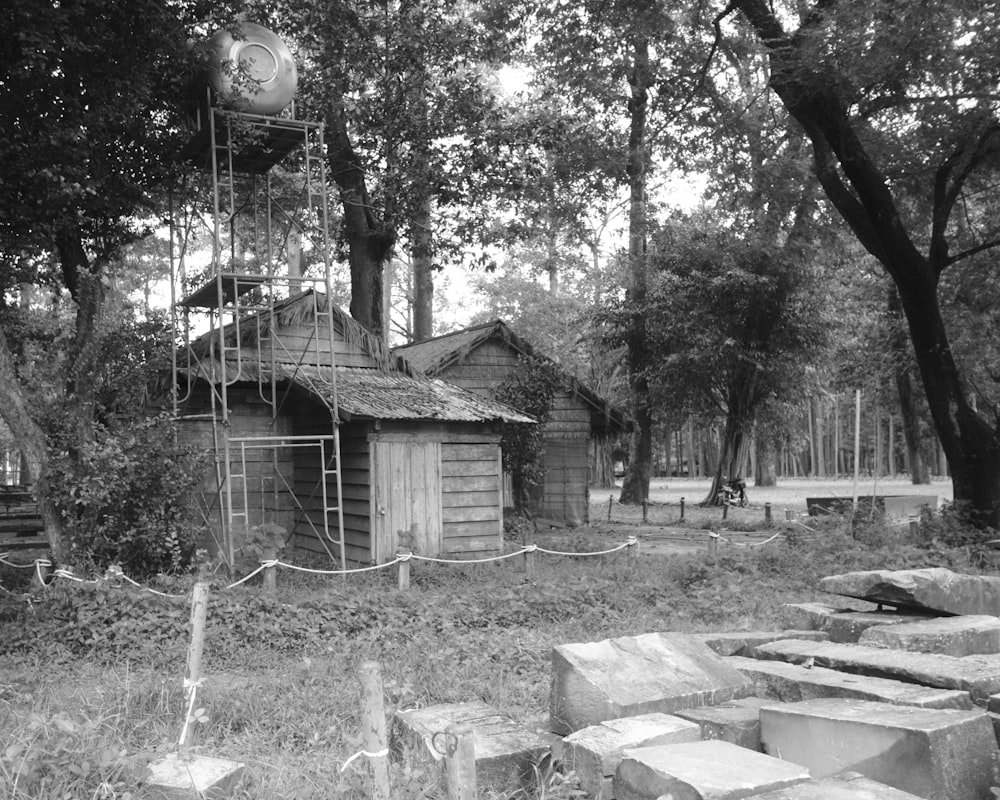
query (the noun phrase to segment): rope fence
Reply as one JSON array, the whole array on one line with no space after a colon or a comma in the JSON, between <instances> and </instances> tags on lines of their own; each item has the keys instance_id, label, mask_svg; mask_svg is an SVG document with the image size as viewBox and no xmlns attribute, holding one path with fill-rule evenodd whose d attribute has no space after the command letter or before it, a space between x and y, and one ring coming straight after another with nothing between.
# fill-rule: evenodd
<instances>
[{"instance_id":1,"label":"rope fence","mask_svg":"<svg viewBox=\"0 0 1000 800\"><path fill-rule=\"evenodd\" d=\"M524 558L526 575L532 577L535 555L577 558L604 557L625 551L633 564L638 554L641 542L637 536L630 536L626 541L605 549L593 551L568 551L546 548L534 543L527 543L516 551L478 558L446 558L421 555L401 547L393 559L384 563L362 567L338 569L322 569L306 567L271 558L262 559L252 572L221 588L228 591L237 588L263 573L265 588L273 592L275 570L279 568L313 575L350 576L393 569L397 569L399 589L408 589L410 562L423 562L448 565L467 565L500 562L520 556ZM102 577L85 579L74 574L71 568L61 567L55 568L49 559L42 557L28 563L18 563L10 560L11 553L0 553L0 564L13 568L35 570L34 582L44 590L58 579L89 585L124 582L140 590L163 597L177 599L188 595L164 592L142 584L129 577L118 565L109 566ZM764 540L755 542L741 542L707 529L686 529L685 534L706 538L708 558L715 559L719 540L735 547L757 547L766 545L788 534L782 530ZM797 524L808 532L816 531L796 519ZM4 587L4 592L9 595L14 594Z\"/></svg>"}]
</instances>

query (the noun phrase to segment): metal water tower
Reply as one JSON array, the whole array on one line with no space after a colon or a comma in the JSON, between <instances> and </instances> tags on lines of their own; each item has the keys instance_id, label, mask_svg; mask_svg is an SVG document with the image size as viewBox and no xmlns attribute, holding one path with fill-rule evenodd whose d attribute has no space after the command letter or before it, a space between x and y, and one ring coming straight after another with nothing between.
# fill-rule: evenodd
<instances>
[{"instance_id":1,"label":"metal water tower","mask_svg":"<svg viewBox=\"0 0 1000 800\"><path fill-rule=\"evenodd\" d=\"M289 529L308 524L333 559L346 564L341 496L339 419L337 414L329 202L322 123L297 118L295 106L296 67L290 50L278 36L260 25L246 22L233 31L219 31L210 39L208 68L196 79L188 106L193 130L180 155L189 168L184 180L193 200L171 209L171 267L176 349L174 410L192 441L204 441L214 454L214 475L202 488L197 501L207 529L214 531L219 553L232 565L241 530L272 521ZM290 384L321 382L330 421L305 436L289 430L283 408ZM277 333L281 311L295 298L308 300L312 338L332 344L309 352L286 352ZM302 480L298 466L305 457L315 459L310 486ZM198 245L206 236L211 246L207 263L197 264ZM295 475L283 467L294 450Z\"/></svg>"}]
</instances>

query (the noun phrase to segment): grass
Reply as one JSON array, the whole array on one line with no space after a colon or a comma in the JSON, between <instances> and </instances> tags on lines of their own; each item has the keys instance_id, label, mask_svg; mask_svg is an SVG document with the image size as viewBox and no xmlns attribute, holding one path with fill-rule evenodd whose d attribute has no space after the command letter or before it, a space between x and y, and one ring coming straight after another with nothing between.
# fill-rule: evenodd
<instances>
[{"instance_id":1,"label":"grass","mask_svg":"<svg viewBox=\"0 0 1000 800\"><path fill-rule=\"evenodd\" d=\"M415 565L410 592L398 592L390 575L331 580L280 572L278 598L262 598L258 586L213 593L205 658L206 682L198 697L207 719L195 727L195 749L245 762L250 775L237 797L272 800L371 796L363 758L341 772L341 765L361 747L359 663L374 659L381 663L389 715L396 709L480 699L528 726L544 726L548 706L550 648L555 644L658 631L760 630L778 627L781 604L821 599L814 587L820 576L857 568L939 566L973 571L973 550L913 546L899 532L873 522L856 541L828 522L822 536L790 542L784 537L762 547L723 546L716 564L707 563L704 554L644 554L632 562L623 554L595 559L538 556L534 581L527 582L520 557L489 565ZM175 749L184 707L182 683L186 653L183 603L148 602L127 591L86 591L70 585L24 600L0 602L0 651L7 666L0 670L0 797L19 799L136 797L145 763ZM402 752L392 765L393 799L444 797L437 779L410 754ZM574 783L550 767L543 771L544 785L532 798L572 798ZM602 534L581 532L570 535L578 545L594 550ZM630 526L604 532L604 538L624 541ZM108 625L107 620L120 620L126 610L130 625Z\"/></svg>"}]
</instances>

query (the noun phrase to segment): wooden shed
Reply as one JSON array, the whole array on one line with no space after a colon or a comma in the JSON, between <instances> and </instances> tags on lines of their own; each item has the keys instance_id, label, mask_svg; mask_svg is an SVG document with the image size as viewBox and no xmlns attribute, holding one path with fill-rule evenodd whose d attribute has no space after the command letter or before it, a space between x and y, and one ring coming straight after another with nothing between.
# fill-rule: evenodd
<instances>
[{"instance_id":1,"label":"wooden shed","mask_svg":"<svg viewBox=\"0 0 1000 800\"><path fill-rule=\"evenodd\" d=\"M543 485L539 487L532 511L536 516L572 527L588 524L589 520L589 446L592 438L614 435L628 430L631 424L627 416L563 370L566 388L555 397L550 419L544 423ZM492 398L497 387L516 366L520 357L533 357L552 361L538 352L500 319L421 342L397 348L393 351L423 373L445 379L485 398Z\"/></svg>"},{"instance_id":2,"label":"wooden shed","mask_svg":"<svg viewBox=\"0 0 1000 800\"><path fill-rule=\"evenodd\" d=\"M502 548L502 477L499 422L532 421L530 417L443 380L424 376L382 349L381 344L322 294L308 291L227 329L221 348L207 335L194 344L191 360L178 366L187 388L181 411L189 426L189 437L217 453L215 473L207 476L198 502L210 530L220 527L226 507L243 528L272 521L293 532L297 553L338 556L339 528L332 519L342 513L346 560L357 565L390 561L401 544L424 556L496 552ZM219 420L218 407L227 407L229 420ZM217 400L225 386L225 404Z\"/></svg>"}]
</instances>

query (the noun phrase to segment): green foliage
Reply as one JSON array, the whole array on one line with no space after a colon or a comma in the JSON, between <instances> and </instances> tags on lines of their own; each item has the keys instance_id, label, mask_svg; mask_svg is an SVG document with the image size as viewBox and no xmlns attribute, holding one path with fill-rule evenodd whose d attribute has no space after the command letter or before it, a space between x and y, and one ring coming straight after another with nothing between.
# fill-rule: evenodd
<instances>
[{"instance_id":1,"label":"green foliage","mask_svg":"<svg viewBox=\"0 0 1000 800\"><path fill-rule=\"evenodd\" d=\"M557 366L545 359L533 357L520 357L517 365L493 391L496 399L537 419L539 423L503 423L501 431L501 444L503 467L512 477L516 509L522 511L528 508L532 489L540 485L544 477L543 458L543 423L548 419L555 394L565 387L565 380Z\"/></svg>"},{"instance_id":2,"label":"green foliage","mask_svg":"<svg viewBox=\"0 0 1000 800\"><path fill-rule=\"evenodd\" d=\"M538 558L535 583L524 583L520 565L509 563L458 566L416 565L410 593L395 592L390 576L353 584L295 576L276 599L253 590L213 588L208 610L205 685L197 696L208 721L197 726L196 744L247 762L253 778L243 797L272 800L335 797L356 800L370 797L370 780L362 760L341 774L340 764L363 747L360 690L352 677L360 661L376 659L382 664L387 710L480 698L516 719L533 719L546 704L552 644L667 630L754 630L774 627L783 603L817 600L816 578L844 570L942 565L969 570L968 552L900 543L865 545L833 527L815 540L751 548L723 547L715 564L707 564L702 554L664 558L648 555L626 569L626 559ZM190 577L156 587L185 596L172 600L129 588L58 582L30 600L0 598L0 719L10 751L0 751L0 794L19 800L96 796L103 780L122 798L137 793L143 762L160 753L179 731L184 704L181 682L185 663ZM438 779L402 749L391 767L394 798L440 797ZM523 800L578 800L576 778L549 761L538 766L539 786ZM110 665L97 672L86 663Z\"/></svg>"},{"instance_id":3,"label":"green foliage","mask_svg":"<svg viewBox=\"0 0 1000 800\"><path fill-rule=\"evenodd\" d=\"M102 569L116 563L132 576L143 576L176 571L185 566L193 550L195 531L188 517L190 506L188 494L202 477L204 454L178 444L176 424L166 414L146 419L131 419L128 424L96 425L94 438L78 446L71 431L54 437L48 475L53 501L65 525L70 562Z\"/></svg>"}]
</instances>

